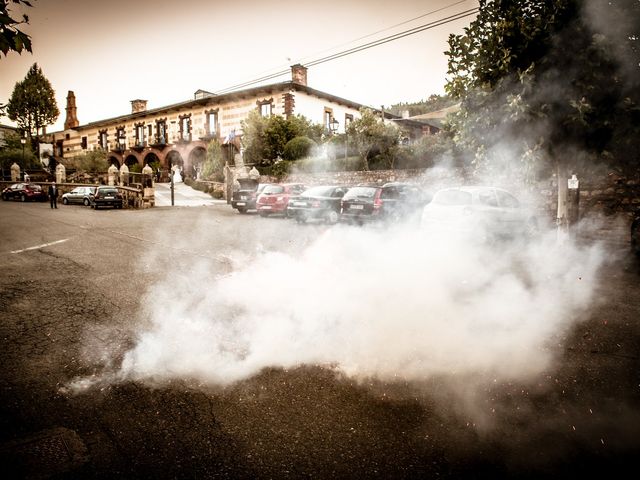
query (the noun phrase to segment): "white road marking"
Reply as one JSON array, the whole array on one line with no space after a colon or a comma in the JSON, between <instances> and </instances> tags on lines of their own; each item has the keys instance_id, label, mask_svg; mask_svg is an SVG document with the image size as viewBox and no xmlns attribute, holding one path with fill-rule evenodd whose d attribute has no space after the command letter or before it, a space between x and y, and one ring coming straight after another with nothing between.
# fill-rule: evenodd
<instances>
[{"instance_id":1,"label":"white road marking","mask_svg":"<svg viewBox=\"0 0 640 480\"><path fill-rule=\"evenodd\" d=\"M20 253L27 251L39 249L47 247L53 245L62 243L67 241L70 239L66 238L68 239L64 239L48 243L19 250L16 250L9 252L13 254Z\"/></svg>"}]
</instances>

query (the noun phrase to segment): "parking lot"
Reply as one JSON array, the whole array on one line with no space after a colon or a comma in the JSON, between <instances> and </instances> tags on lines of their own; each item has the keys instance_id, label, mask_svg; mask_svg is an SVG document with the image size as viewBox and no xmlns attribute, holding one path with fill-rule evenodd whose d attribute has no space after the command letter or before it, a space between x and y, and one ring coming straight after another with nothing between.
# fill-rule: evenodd
<instances>
[{"instance_id":1,"label":"parking lot","mask_svg":"<svg viewBox=\"0 0 640 480\"><path fill-rule=\"evenodd\" d=\"M597 261L581 249L565 261L569 273L561 275L546 263L536 265L541 281L522 264L514 275L486 261L484 270L499 273L499 282L434 255L416 256L416 246L424 243L408 234L393 236L383 228L315 223L301 225L288 219L243 215L221 202L199 207L165 207L141 210L92 210L81 205L64 205L53 212L46 203L1 202L0 207L2 271L0 290L2 369L0 376L0 451L17 478L573 478L597 475L621 479L640 453L640 297L638 264L620 239L605 244ZM528 303L511 301L523 292L514 289L497 304L484 293L509 287L520 274L529 286ZM493 322L468 324L465 315L482 322L478 311L491 312ZM533 250L526 259L538 258L563 259ZM543 288L561 278L561 292ZM505 250L496 258L526 258ZM461 298L440 287L448 280ZM547 309L552 296L560 307ZM499 315L515 323L498 323ZM464 276L448 276L452 269Z\"/></svg>"}]
</instances>

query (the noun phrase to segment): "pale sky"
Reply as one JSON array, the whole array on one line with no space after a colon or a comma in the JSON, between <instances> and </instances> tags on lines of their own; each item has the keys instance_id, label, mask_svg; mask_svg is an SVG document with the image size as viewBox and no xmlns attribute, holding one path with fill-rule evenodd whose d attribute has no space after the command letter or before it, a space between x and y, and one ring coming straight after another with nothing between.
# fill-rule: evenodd
<instances>
[{"instance_id":1,"label":"pale sky","mask_svg":"<svg viewBox=\"0 0 640 480\"><path fill-rule=\"evenodd\" d=\"M25 52L0 58L0 103L8 102L16 82L21 81L33 63L37 62L54 88L61 115L48 132L61 130L64 122L67 91L75 91L78 118L81 124L126 114L131 111L130 99L146 99L150 109L192 99L195 90L202 89L214 92L282 70L297 62L303 64L477 7L477 0L236 0L232 1L204 0L32 0L34 8L13 7L14 13L23 11L29 15L31 23L23 28L33 39L33 54ZM376 108L402 102L420 101L432 94L443 94L447 68L448 35L461 33L475 17L467 17L334 60L309 67L307 84L313 88ZM274 83L291 80L288 74L262 83ZM12 124L7 117L2 117L0 123Z\"/></svg>"}]
</instances>

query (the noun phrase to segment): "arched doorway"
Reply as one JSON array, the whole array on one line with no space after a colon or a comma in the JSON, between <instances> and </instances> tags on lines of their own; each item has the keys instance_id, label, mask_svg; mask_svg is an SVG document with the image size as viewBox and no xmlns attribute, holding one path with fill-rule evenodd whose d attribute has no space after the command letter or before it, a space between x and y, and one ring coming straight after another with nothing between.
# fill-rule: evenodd
<instances>
[{"instance_id":1,"label":"arched doorway","mask_svg":"<svg viewBox=\"0 0 640 480\"><path fill-rule=\"evenodd\" d=\"M199 179L202 171L203 166L206 160L206 152L205 148L201 147L196 147L191 151L189 155L188 162L189 167L186 173L187 175L197 179Z\"/></svg>"},{"instance_id":2,"label":"arched doorway","mask_svg":"<svg viewBox=\"0 0 640 480\"><path fill-rule=\"evenodd\" d=\"M139 162L136 156L133 155L129 155L125 158L125 162L127 166L128 166L130 171L134 171L138 168L136 166L140 167Z\"/></svg>"},{"instance_id":3,"label":"arched doorway","mask_svg":"<svg viewBox=\"0 0 640 480\"><path fill-rule=\"evenodd\" d=\"M161 179L162 174L161 169L161 165L160 160L156 154L150 151L144 158L143 163L148 166L152 168L155 176L155 180L159 182Z\"/></svg>"},{"instance_id":4,"label":"arched doorway","mask_svg":"<svg viewBox=\"0 0 640 480\"><path fill-rule=\"evenodd\" d=\"M169 175L173 175L173 167L178 167L182 173L183 179L185 174L184 167L184 161L182 157L178 151L172 150L167 154L166 161L167 162Z\"/></svg>"},{"instance_id":5,"label":"arched doorway","mask_svg":"<svg viewBox=\"0 0 640 480\"><path fill-rule=\"evenodd\" d=\"M111 156L108 158L108 162L109 166L112 165L114 165L119 168L120 166L120 162L117 157L113 156Z\"/></svg>"},{"instance_id":6,"label":"arched doorway","mask_svg":"<svg viewBox=\"0 0 640 480\"><path fill-rule=\"evenodd\" d=\"M177 151L173 150L168 153L166 159L168 168L170 169L175 165L179 166L182 169L184 166L184 161L181 155Z\"/></svg>"}]
</instances>

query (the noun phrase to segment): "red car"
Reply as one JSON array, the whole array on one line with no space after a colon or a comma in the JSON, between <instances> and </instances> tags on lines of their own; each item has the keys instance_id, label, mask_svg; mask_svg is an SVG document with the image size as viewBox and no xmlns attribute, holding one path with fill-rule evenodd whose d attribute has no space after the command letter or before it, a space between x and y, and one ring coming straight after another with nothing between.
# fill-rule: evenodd
<instances>
[{"instance_id":1,"label":"red car","mask_svg":"<svg viewBox=\"0 0 640 480\"><path fill-rule=\"evenodd\" d=\"M279 184L267 185L258 197L256 207L259 214L264 217L272 214L287 215L287 208L290 197L298 195L304 191L306 187L300 183L289 183L287 184Z\"/></svg>"},{"instance_id":2,"label":"red car","mask_svg":"<svg viewBox=\"0 0 640 480\"><path fill-rule=\"evenodd\" d=\"M47 193L45 193L40 185L27 183L17 183L5 188L2 192L2 200L19 200L23 202L28 201L46 201L48 197Z\"/></svg>"}]
</instances>

